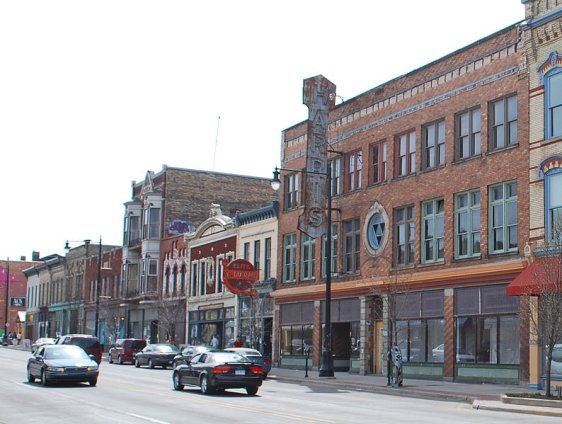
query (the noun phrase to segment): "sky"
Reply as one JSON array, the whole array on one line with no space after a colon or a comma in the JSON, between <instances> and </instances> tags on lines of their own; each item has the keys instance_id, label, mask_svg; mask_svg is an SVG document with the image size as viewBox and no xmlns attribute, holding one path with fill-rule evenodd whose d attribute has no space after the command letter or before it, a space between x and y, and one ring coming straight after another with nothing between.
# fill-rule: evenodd
<instances>
[{"instance_id":1,"label":"sky","mask_svg":"<svg viewBox=\"0 0 562 424\"><path fill-rule=\"evenodd\" d=\"M408 0L394 1L370 0L202 0L162 1L130 0L61 0L0 1L0 175L4 184L0 204L0 258L18 260L37 251L43 256L56 253L63 255L66 239L73 247L86 238L120 246L122 242L124 203L131 200L131 181L142 181L147 171L160 172L162 165L271 178L274 167L280 164L281 131L307 119L307 108L302 103L302 80L321 74L337 85L337 99L349 99L524 19L524 8L520 0Z\"/></svg>"}]
</instances>

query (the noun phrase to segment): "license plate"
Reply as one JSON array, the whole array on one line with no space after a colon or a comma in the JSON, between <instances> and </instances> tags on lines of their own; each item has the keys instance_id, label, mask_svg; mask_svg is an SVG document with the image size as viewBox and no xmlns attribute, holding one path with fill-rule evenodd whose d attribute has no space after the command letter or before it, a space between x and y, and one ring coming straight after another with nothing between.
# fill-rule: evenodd
<instances>
[{"instance_id":1,"label":"license plate","mask_svg":"<svg viewBox=\"0 0 562 424\"><path fill-rule=\"evenodd\" d=\"M241 369L243 370L238 369L236 370L235 371L235 375L245 375L245 370Z\"/></svg>"}]
</instances>

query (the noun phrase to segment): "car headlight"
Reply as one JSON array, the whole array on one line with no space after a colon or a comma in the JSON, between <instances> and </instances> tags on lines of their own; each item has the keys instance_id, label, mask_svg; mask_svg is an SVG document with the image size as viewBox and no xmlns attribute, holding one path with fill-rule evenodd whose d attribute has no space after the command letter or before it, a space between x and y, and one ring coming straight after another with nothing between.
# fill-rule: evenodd
<instances>
[{"instance_id":1,"label":"car headlight","mask_svg":"<svg viewBox=\"0 0 562 424\"><path fill-rule=\"evenodd\" d=\"M52 372L59 372L63 373L65 372L65 368L63 367L47 367L47 371Z\"/></svg>"},{"instance_id":2,"label":"car headlight","mask_svg":"<svg viewBox=\"0 0 562 424\"><path fill-rule=\"evenodd\" d=\"M88 367L87 366L87 371L95 371L99 368L98 367L97 365L93 365Z\"/></svg>"}]
</instances>

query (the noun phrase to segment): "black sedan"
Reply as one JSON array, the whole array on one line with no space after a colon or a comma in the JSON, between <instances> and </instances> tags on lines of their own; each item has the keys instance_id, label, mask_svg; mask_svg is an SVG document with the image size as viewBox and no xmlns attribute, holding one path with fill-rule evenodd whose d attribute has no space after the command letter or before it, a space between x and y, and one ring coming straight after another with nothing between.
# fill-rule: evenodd
<instances>
[{"instance_id":1,"label":"black sedan","mask_svg":"<svg viewBox=\"0 0 562 424\"><path fill-rule=\"evenodd\" d=\"M262 383L263 377L263 370L261 366L253 363L244 356L237 353L229 352L204 352L196 355L185 364L181 365L174 369L173 376L173 386L175 390L182 390L187 385L200 387L202 393L207 394L227 389L238 388L244 388L249 395L255 395Z\"/></svg>"},{"instance_id":2,"label":"black sedan","mask_svg":"<svg viewBox=\"0 0 562 424\"><path fill-rule=\"evenodd\" d=\"M198 353L206 352L211 351L210 347L203 345L188 345L182 349L180 353L174 357L173 362L173 369L180 365L185 363Z\"/></svg>"},{"instance_id":3,"label":"black sedan","mask_svg":"<svg viewBox=\"0 0 562 424\"><path fill-rule=\"evenodd\" d=\"M53 382L89 382L90 386L96 386L99 373L98 363L82 349L78 346L72 345L45 345L38 348L34 355L28 359L27 370L27 378L28 382L33 383L36 379L40 379L41 383L46 386Z\"/></svg>"},{"instance_id":4,"label":"black sedan","mask_svg":"<svg viewBox=\"0 0 562 424\"><path fill-rule=\"evenodd\" d=\"M179 350L175 345L169 344L149 344L141 351L135 354L135 365L138 369L141 365L146 365L151 369L156 366L160 366L165 369L169 366L172 366L174 357L179 354Z\"/></svg>"}]
</instances>

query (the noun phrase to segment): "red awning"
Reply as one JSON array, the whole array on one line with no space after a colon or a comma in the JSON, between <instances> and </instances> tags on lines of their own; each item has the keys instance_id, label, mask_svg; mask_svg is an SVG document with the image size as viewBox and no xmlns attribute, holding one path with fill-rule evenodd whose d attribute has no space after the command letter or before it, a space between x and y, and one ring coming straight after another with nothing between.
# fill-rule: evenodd
<instances>
[{"instance_id":1,"label":"red awning","mask_svg":"<svg viewBox=\"0 0 562 424\"><path fill-rule=\"evenodd\" d=\"M551 256L539 258L534 261L513 280L507 287L506 291L508 296L529 295L539 295L543 293L550 293L558 291L562 291L562 255Z\"/></svg>"}]
</instances>

